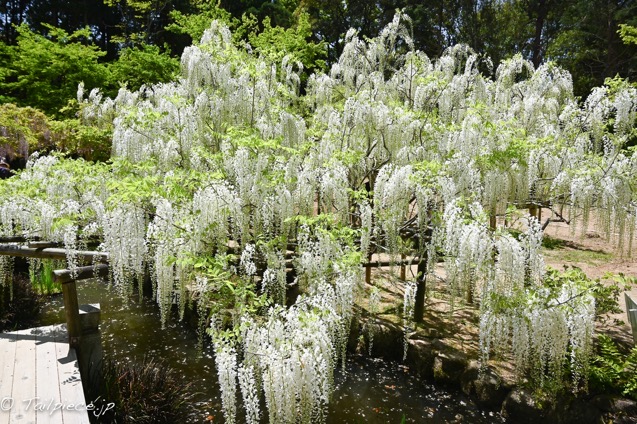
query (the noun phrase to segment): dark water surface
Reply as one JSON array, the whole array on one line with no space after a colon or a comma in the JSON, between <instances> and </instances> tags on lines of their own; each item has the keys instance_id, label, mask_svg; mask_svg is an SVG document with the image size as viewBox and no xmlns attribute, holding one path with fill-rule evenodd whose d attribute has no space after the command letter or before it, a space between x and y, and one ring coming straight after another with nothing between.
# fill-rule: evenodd
<instances>
[{"instance_id":1,"label":"dark water surface","mask_svg":"<svg viewBox=\"0 0 637 424\"><path fill-rule=\"evenodd\" d=\"M91 280L78 283L79 304L100 303L102 340L105 356L120 361L141 361L145 355L164 361L183 376L185 382L191 382L195 394L189 408L188 418L183 422L196 423L223 422L220 397L211 346L205 346L201 356L196 350L197 335L195 330L181 323L171 322L165 329L161 329L158 307L150 300L139 301L135 299L127 301L101 283ZM327 422L331 424L344 423L462 423L488 423L503 422L499 415L478 409L463 393L447 391L429 384L411 375L406 367L382 360L355 355L351 355L347 363L347 373L338 368L335 377L336 389L330 403ZM41 326L65 322L61 296L56 296L46 303ZM240 415L237 421L242 422Z\"/></svg>"}]
</instances>

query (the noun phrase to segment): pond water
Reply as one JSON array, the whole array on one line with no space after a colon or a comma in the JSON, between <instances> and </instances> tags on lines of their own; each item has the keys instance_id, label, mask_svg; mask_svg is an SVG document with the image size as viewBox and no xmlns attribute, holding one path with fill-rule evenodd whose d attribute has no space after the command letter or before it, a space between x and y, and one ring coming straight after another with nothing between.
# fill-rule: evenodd
<instances>
[{"instance_id":1,"label":"pond water","mask_svg":"<svg viewBox=\"0 0 637 424\"><path fill-rule=\"evenodd\" d=\"M184 377L184 381L192 382L192 389L195 394L189 407L187 423L224 422L211 345L205 345L202 356L196 350L197 331L181 323L172 322L164 331L160 326L159 310L151 300L125 300L100 282L90 280L78 283L79 304L100 303L102 342L105 355L116 360L141 361L145 355L163 360ZM492 412L480 410L462 393L445 390L426 383L410 374L406 367L387 361L356 355L349 355L345 372L339 368L335 376L336 389L329 407L328 423L441 423L485 423L504 422L499 415ZM50 298L43 313L41 325L57 324L65 321L61 295Z\"/></svg>"}]
</instances>

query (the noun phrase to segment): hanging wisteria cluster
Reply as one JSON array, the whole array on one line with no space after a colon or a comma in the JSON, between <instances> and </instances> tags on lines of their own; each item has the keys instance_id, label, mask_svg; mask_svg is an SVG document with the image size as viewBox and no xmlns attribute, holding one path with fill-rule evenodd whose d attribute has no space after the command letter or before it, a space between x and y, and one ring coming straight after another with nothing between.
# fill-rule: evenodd
<instances>
[{"instance_id":1,"label":"hanging wisteria cluster","mask_svg":"<svg viewBox=\"0 0 637 424\"><path fill-rule=\"evenodd\" d=\"M535 370L537 382L554 375L569 362L576 387L584 377L591 341L594 306L593 298L568 278L552 291L547 289L544 265L540 252L543 225L539 214L522 216L522 235L512 234L501 222L510 209L568 210L544 218L574 220L581 215L584 229L593 209L610 237L629 253L637 219L635 184L637 157L623 149L633 135L637 109L636 89L622 81L596 89L582 105L574 98L570 75L549 62L536 69L519 55L501 64L492 76L480 72L492 65L465 46L451 47L436 61L413 49L407 17L400 14L376 39L362 40L353 29L346 34L343 53L327 72L310 76L302 94L299 74L302 66L290 57L273 64L234 44L229 29L215 21L199 43L184 50L180 76L173 82L143 87L135 93L122 88L115 99L104 98L97 90L77 93L84 121L113 129L112 164L95 164L54 156L32 157L25 172L0 183L0 236L38 237L63 244L71 270L78 266L77 251L89 240L98 240L109 257L113 284L126 294L149 276L165 324L176 303L181 314L192 297L203 315L208 307L216 312L212 327L225 420L236 421L238 395L242 396L247 422L258 422L266 413L271 422L322 421L330 395L334 366L343 359L357 296L363 292L363 263L384 256L394 263L403 256L423 258L427 274L432 272L437 257L443 257L449 293L480 306L482 355L510 350L520 376ZM406 281L402 309L406 327L411 329L418 282ZM287 284L297 284L302 293L291 307L285 308Z\"/></svg>"},{"instance_id":2,"label":"hanging wisteria cluster","mask_svg":"<svg viewBox=\"0 0 637 424\"><path fill-rule=\"evenodd\" d=\"M266 316L259 319L244 316L240 322L241 336L228 342L222 329L213 324L212 333L214 341L224 413L227 422L236 422L237 383L239 385L248 422L259 422L261 414L259 407L259 395L263 394L270 422L290 423L303 422L323 422L333 386L333 371L339 358L344 359L352 314L353 294L357 279L355 271L335 262L331 262L336 273L333 284L322 281L317 282L289 308L278 306L269 308Z\"/></svg>"},{"instance_id":3,"label":"hanging wisteria cluster","mask_svg":"<svg viewBox=\"0 0 637 424\"><path fill-rule=\"evenodd\" d=\"M593 296L585 286L564 284L557 292L548 288L538 287L516 295L523 299L519 302L514 302L496 292L490 293L483 303L484 311L481 316L480 325L480 345L484 362L488 360L490 351L505 353L509 350L515 362L519 379L527 376L536 384L543 385L547 382L562 384L564 366L568 363L572 376L572 387L576 391L586 387L587 370L592 351L592 337L594 329L595 301Z\"/></svg>"}]
</instances>

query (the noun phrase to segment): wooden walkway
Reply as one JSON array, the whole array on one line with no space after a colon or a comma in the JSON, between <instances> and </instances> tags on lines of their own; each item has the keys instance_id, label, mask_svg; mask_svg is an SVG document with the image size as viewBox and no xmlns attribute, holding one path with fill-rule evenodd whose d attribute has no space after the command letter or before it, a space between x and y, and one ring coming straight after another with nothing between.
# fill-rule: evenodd
<instances>
[{"instance_id":1,"label":"wooden walkway","mask_svg":"<svg viewBox=\"0 0 637 424\"><path fill-rule=\"evenodd\" d=\"M65 324L53 326L42 327L0 334L0 424L43 423L89 423L88 414L75 350L69 347Z\"/></svg>"}]
</instances>

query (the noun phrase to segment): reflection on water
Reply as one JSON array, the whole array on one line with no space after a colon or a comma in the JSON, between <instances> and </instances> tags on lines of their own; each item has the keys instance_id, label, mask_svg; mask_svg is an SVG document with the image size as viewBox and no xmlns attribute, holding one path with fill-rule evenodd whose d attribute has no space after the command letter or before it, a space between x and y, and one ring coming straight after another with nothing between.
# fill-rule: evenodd
<instances>
[{"instance_id":1,"label":"reflection on water","mask_svg":"<svg viewBox=\"0 0 637 424\"><path fill-rule=\"evenodd\" d=\"M478 410L462 393L444 391L424 382L410 374L409 369L399 364L378 359L359 356L350 356L347 366L347 374L337 373L336 380L337 386L330 409L327 423L363 423L370 424L401 423L403 419L407 423L488 423L503 422L499 416L491 412Z\"/></svg>"},{"instance_id":2,"label":"reflection on water","mask_svg":"<svg viewBox=\"0 0 637 424\"><path fill-rule=\"evenodd\" d=\"M173 322L161 330L158 307L149 300L140 301L134 299L127 302L103 284L93 281L78 282L79 304L101 303L101 331L105 355L120 361L140 361L145 355L163 360L184 377L184 381L191 382L194 393L192 402L189 406L189 423L214 422L223 422L220 398L211 346L204 346L203 356L196 351L196 331L182 324ZM328 423L364 423L368 424L405 423L484 423L503 422L499 416L479 410L462 394L446 391L424 383L410 374L408 369L397 364L359 356L351 356L348 361L346 374L339 369L335 378L336 389L333 395L328 414ZM42 320L42 326L65 321L61 295L47 303Z\"/></svg>"}]
</instances>

